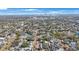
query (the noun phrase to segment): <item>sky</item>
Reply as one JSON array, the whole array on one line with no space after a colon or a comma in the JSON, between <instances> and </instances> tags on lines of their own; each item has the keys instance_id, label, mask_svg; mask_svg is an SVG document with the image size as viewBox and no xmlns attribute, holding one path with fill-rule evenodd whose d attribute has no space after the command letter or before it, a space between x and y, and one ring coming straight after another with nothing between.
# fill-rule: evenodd
<instances>
[{"instance_id":1,"label":"sky","mask_svg":"<svg viewBox=\"0 0 79 59\"><path fill-rule=\"evenodd\" d=\"M0 8L0 15L42 15L47 14L51 15L60 14L79 14L79 8Z\"/></svg>"}]
</instances>

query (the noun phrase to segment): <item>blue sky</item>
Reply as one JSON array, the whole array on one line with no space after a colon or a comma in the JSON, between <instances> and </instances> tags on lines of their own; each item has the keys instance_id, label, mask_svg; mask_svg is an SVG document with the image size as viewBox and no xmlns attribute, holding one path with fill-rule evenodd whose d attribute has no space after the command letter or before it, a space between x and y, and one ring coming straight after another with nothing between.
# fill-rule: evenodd
<instances>
[{"instance_id":1,"label":"blue sky","mask_svg":"<svg viewBox=\"0 0 79 59\"><path fill-rule=\"evenodd\" d=\"M79 8L0 8L0 15L37 15L50 14L54 15L55 14L79 14Z\"/></svg>"}]
</instances>

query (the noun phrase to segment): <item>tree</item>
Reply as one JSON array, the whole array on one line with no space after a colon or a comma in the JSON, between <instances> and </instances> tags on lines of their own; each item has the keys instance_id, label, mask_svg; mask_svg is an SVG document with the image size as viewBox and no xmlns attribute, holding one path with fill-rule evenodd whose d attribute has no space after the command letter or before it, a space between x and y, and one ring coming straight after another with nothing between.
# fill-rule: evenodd
<instances>
[{"instance_id":1,"label":"tree","mask_svg":"<svg viewBox=\"0 0 79 59\"><path fill-rule=\"evenodd\" d=\"M18 40L20 35L18 31L16 33L16 40Z\"/></svg>"},{"instance_id":2,"label":"tree","mask_svg":"<svg viewBox=\"0 0 79 59\"><path fill-rule=\"evenodd\" d=\"M22 48L29 47L29 43L26 41L27 42L23 42L23 44L21 46Z\"/></svg>"}]
</instances>

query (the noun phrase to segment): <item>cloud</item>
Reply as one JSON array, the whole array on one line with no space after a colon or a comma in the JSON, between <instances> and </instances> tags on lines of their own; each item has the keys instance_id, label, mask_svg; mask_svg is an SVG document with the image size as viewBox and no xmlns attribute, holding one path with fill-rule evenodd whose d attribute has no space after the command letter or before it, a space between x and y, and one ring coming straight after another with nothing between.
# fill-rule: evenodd
<instances>
[{"instance_id":1,"label":"cloud","mask_svg":"<svg viewBox=\"0 0 79 59\"><path fill-rule=\"evenodd\" d=\"M9 8L0 8L0 10L7 10Z\"/></svg>"},{"instance_id":2,"label":"cloud","mask_svg":"<svg viewBox=\"0 0 79 59\"><path fill-rule=\"evenodd\" d=\"M26 9L23 11L40 11L37 9Z\"/></svg>"},{"instance_id":3,"label":"cloud","mask_svg":"<svg viewBox=\"0 0 79 59\"><path fill-rule=\"evenodd\" d=\"M53 11L53 10L46 13L48 14L79 14L79 10L63 10Z\"/></svg>"}]
</instances>

